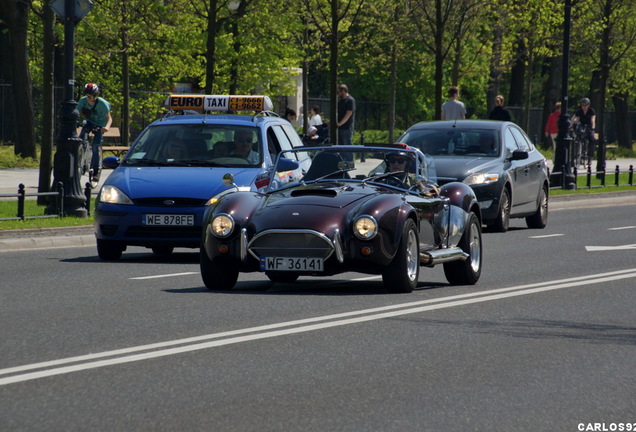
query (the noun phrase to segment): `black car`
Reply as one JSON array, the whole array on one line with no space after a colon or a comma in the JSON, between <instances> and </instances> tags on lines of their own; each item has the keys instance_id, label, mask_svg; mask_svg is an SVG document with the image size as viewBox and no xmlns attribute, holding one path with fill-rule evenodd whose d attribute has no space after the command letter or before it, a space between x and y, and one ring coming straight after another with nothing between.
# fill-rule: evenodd
<instances>
[{"instance_id":1,"label":"black car","mask_svg":"<svg viewBox=\"0 0 636 432\"><path fill-rule=\"evenodd\" d=\"M279 156L266 192L228 190L212 199L205 215L200 261L201 276L206 286L213 290L231 290L241 272L263 272L271 281L291 283L302 275L327 276L352 271L382 275L386 289L393 292L411 292L417 285L421 266L443 265L447 280L452 284L475 284L480 277L482 265L481 214L473 189L462 183L449 183L439 188L428 169L428 159L419 151L402 145L381 147L345 146L326 146L283 151ZM232 177L229 173L226 179L230 184Z\"/></svg>"},{"instance_id":2,"label":"black car","mask_svg":"<svg viewBox=\"0 0 636 432\"><path fill-rule=\"evenodd\" d=\"M433 158L438 181L440 185L450 182L462 182L472 187L479 201L484 223L493 231L504 232L508 230L510 218L525 218L529 228L543 228L547 225L548 213L549 181L547 160L536 148L521 128L514 123L483 120L461 120L459 121L438 121L417 123L404 132L398 141L419 149Z\"/></svg>"}]
</instances>

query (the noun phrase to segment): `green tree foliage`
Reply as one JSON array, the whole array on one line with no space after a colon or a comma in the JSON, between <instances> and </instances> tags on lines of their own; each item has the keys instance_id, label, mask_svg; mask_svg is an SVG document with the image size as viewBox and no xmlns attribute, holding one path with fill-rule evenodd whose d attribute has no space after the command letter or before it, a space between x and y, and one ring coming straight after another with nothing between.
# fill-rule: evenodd
<instances>
[{"instance_id":1,"label":"green tree foliage","mask_svg":"<svg viewBox=\"0 0 636 432\"><path fill-rule=\"evenodd\" d=\"M335 124L336 84L346 82L358 101L387 105L385 122L404 128L416 121L438 118L443 96L448 85L457 84L462 88L462 98L475 117L485 117L496 93L508 94L508 99L525 108L550 105L560 93L556 72L562 50L564 0L512 2L508 0L304 0L300 3L289 0L130 0L93 0L94 7L76 28L76 77L78 88L88 81L100 84L104 95L113 105L116 127L130 121L131 136L163 112L162 103L177 82L191 83L193 91L263 93L273 96L294 94L288 71L308 63L309 95L330 97L331 122ZM605 106L607 99L619 100L624 111L633 101L636 58L634 36L636 0L575 0L572 9L572 54L570 64L570 101L587 95L600 98L595 104ZM1 11L7 23L18 5L30 5L37 15L21 9L28 21L28 53L20 55L36 85L43 82L43 28L40 17L47 0L3 0ZM56 27L58 43L64 42L60 23ZM214 55L210 55L209 42L214 41ZM17 86L22 96L28 91ZM550 101L545 88L550 88Z\"/></svg>"}]
</instances>

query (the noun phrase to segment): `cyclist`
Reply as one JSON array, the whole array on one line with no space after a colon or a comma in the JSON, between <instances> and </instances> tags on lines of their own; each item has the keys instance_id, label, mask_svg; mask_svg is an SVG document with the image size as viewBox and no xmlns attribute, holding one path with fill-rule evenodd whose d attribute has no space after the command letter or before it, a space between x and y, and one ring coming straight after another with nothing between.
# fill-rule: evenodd
<instances>
[{"instance_id":1,"label":"cyclist","mask_svg":"<svg viewBox=\"0 0 636 432\"><path fill-rule=\"evenodd\" d=\"M86 95L79 100L77 108L86 120L80 133L81 137L88 136L88 133L92 131L95 135L91 145L92 151L91 167L93 170L93 182L99 182L101 169L100 148L104 133L109 130L112 123L112 118L110 113L111 109L110 103L103 98L99 97L100 90L96 83L87 83L84 88L84 94Z\"/></svg>"},{"instance_id":2,"label":"cyclist","mask_svg":"<svg viewBox=\"0 0 636 432\"><path fill-rule=\"evenodd\" d=\"M587 155L582 155L582 157L587 157L587 161L586 166L590 166L593 158L595 146L595 132L596 114L594 109L590 107L590 98L582 98L580 101L580 107L575 112L572 122L573 129L578 124L587 127L586 133L588 138Z\"/></svg>"}]
</instances>

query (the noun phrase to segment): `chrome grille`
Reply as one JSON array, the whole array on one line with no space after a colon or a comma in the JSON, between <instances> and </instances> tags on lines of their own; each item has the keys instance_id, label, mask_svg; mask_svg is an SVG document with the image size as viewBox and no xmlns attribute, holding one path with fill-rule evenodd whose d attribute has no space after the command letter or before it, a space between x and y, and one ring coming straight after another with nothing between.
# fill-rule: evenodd
<instances>
[{"instance_id":1,"label":"chrome grille","mask_svg":"<svg viewBox=\"0 0 636 432\"><path fill-rule=\"evenodd\" d=\"M298 257L321 258L327 259L334 252L334 246L332 241L325 235L316 231L306 230L269 230L256 235L249 243L248 248L249 253L257 259L264 257Z\"/></svg>"}]
</instances>

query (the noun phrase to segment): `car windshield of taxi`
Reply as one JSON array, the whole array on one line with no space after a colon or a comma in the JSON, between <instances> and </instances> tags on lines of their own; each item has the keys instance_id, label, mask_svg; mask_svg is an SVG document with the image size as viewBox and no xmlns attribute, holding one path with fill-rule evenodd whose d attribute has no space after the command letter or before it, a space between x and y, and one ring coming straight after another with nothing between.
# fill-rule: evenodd
<instances>
[{"instance_id":1,"label":"car windshield of taxi","mask_svg":"<svg viewBox=\"0 0 636 432\"><path fill-rule=\"evenodd\" d=\"M262 164L264 156L261 151L263 147L258 128L248 126L220 124L200 124L186 125L181 124L152 128L141 137L131 149L124 161L124 165L145 166L217 166L234 167L257 166Z\"/></svg>"}]
</instances>

